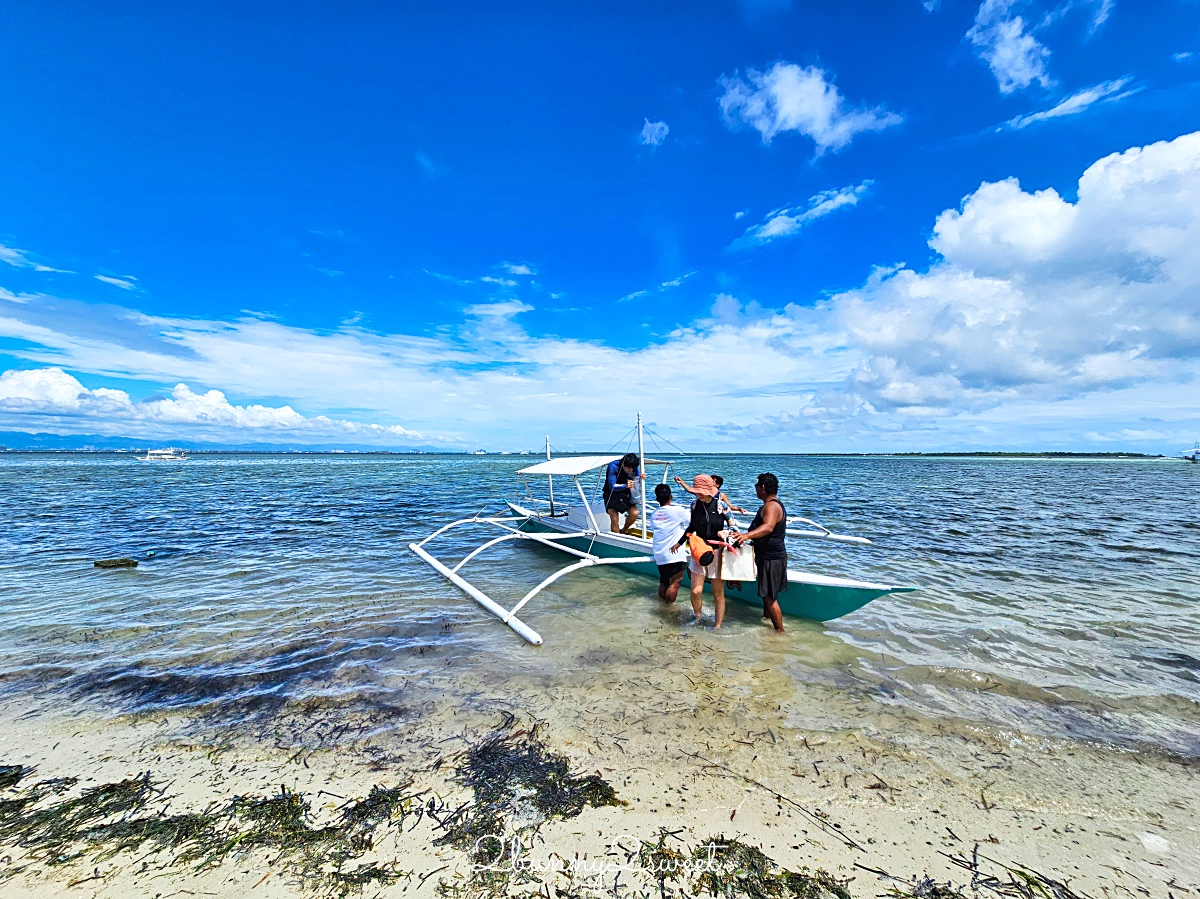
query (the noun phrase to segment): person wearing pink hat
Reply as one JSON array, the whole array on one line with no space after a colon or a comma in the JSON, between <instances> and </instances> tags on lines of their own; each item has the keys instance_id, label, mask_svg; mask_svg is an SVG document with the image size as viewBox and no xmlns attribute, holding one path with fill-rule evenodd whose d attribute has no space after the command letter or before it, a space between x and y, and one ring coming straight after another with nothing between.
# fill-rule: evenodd
<instances>
[{"instance_id":1,"label":"person wearing pink hat","mask_svg":"<svg viewBox=\"0 0 1200 899\"><path fill-rule=\"evenodd\" d=\"M720 532L728 528L728 518L721 509L719 489L711 476L702 473L694 478L690 490L696 497L692 507L689 525L674 548L677 549L686 544L690 535L694 534L705 542L721 540ZM706 578L711 580L715 607L714 628L722 627L725 609L724 580L717 576L719 561L702 567L694 558L690 558L691 587L690 596L693 611L698 619L702 617L703 606L702 597Z\"/></svg>"}]
</instances>

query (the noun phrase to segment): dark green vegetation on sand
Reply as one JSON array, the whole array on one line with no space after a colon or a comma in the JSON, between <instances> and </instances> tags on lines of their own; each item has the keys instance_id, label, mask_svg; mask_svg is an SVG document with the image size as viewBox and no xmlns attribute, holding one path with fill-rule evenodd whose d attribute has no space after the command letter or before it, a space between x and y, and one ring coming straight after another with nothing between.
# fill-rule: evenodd
<instances>
[{"instance_id":1,"label":"dark green vegetation on sand","mask_svg":"<svg viewBox=\"0 0 1200 899\"><path fill-rule=\"evenodd\" d=\"M631 848L615 843L603 861L618 863L616 877L558 855L550 867L521 864L521 853L533 847L545 822L576 818L590 808L627 805L601 776L573 772L567 758L551 751L539 737L540 725L514 730L515 717L507 713L501 728L458 754L436 762L424 772L432 776L449 764L449 782L469 789L472 797L456 803L415 787L411 779L391 787L375 786L366 797L347 800L320 821L307 797L284 786L271 795L236 795L197 811L173 811L167 793L148 773L80 790L75 776L33 781L34 768L0 764L0 883L25 873L74 877L69 886L108 879L119 867L79 874L84 865L119 860L142 865L125 876L156 877L172 870L180 878L259 852L296 888L320 896L340 897L403 882L420 885L450 865L420 874L372 856L378 838L390 830L397 837L461 850L459 873L442 876L436 887L443 897L556 896L565 899L606 896L624 899L852 899L849 882L820 869L785 869L755 846L720 834L690 846L675 832L664 828ZM1066 884L1026 868L1006 866L980 855L978 844L970 856L947 856L971 877L962 887L929 879L905 880L869 866L867 853L855 868L875 876L892 899L1080 899Z\"/></svg>"},{"instance_id":2,"label":"dark green vegetation on sand","mask_svg":"<svg viewBox=\"0 0 1200 899\"><path fill-rule=\"evenodd\" d=\"M375 787L366 798L346 802L330 824L316 826L308 799L283 787L273 796L237 796L199 812L169 813L164 793L147 773L117 782L100 785L62 799L77 783L75 778L45 780L20 790L10 777L9 795L0 804L0 845L18 849L23 858L0 872L4 880L38 864L51 868L82 860L105 861L135 851L166 858L162 866L190 866L196 870L223 863L228 857L260 849L268 849L298 883L325 895L344 895L369 883L386 884L408 876L408 872L376 864L350 865L372 848L375 829L381 824L400 824L419 804L407 785L391 788Z\"/></svg>"},{"instance_id":3,"label":"dark green vegetation on sand","mask_svg":"<svg viewBox=\"0 0 1200 899\"><path fill-rule=\"evenodd\" d=\"M481 875L470 879L471 888L503 889L510 876L486 872L480 852L489 852L488 839L516 834L534 835L546 820L577 817L587 807L623 804L611 786L598 776L573 774L567 759L548 750L537 734L537 729L508 731L514 719L507 716L504 729L455 757L452 781L471 788L474 799L451 806L439 797L414 790L411 780L393 787L375 786L365 798L346 801L329 821L319 824L306 797L283 786L272 796L236 796L198 812L171 813L168 798L149 773L75 792L77 777L44 780L22 787L34 771L18 765L0 765L0 847L17 850L19 861L8 860L0 871L0 881L39 865L49 869L85 860L106 861L136 851L161 859L160 868L179 867L201 870L259 850L268 851L297 885L323 895L343 896L369 885L381 886L414 876L392 864L359 861L374 848L378 829L383 826L404 830L405 820L429 818L439 844L464 850Z\"/></svg>"}]
</instances>

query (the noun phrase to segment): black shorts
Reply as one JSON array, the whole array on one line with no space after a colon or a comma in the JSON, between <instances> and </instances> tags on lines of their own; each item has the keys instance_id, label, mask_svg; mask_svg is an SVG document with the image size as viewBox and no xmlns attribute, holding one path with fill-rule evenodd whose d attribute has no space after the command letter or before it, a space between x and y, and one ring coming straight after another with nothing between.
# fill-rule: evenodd
<instances>
[{"instance_id":1,"label":"black shorts","mask_svg":"<svg viewBox=\"0 0 1200 899\"><path fill-rule=\"evenodd\" d=\"M787 559L771 559L760 561L756 559L758 595L766 602L774 601L780 593L787 590Z\"/></svg>"},{"instance_id":2,"label":"black shorts","mask_svg":"<svg viewBox=\"0 0 1200 899\"><path fill-rule=\"evenodd\" d=\"M660 585L665 588L670 586L672 581L678 576L681 577L688 567L688 562L675 562L662 565L658 565Z\"/></svg>"},{"instance_id":3,"label":"black shorts","mask_svg":"<svg viewBox=\"0 0 1200 899\"><path fill-rule=\"evenodd\" d=\"M623 513L627 512L636 505L632 497L631 491L625 490L611 492L605 499L605 509Z\"/></svg>"}]
</instances>

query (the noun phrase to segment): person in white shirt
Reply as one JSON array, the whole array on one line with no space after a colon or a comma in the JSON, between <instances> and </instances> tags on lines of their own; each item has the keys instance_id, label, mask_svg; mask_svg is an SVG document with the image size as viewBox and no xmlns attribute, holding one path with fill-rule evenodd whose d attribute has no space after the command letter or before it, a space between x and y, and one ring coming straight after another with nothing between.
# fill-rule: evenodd
<instances>
[{"instance_id":1,"label":"person in white shirt","mask_svg":"<svg viewBox=\"0 0 1200 899\"><path fill-rule=\"evenodd\" d=\"M667 484L658 484L654 490L659 507L650 517L650 526L652 533L652 550L660 575L658 596L668 604L674 603L684 574L688 567L689 552L685 546L676 547L689 524L691 516L690 509L672 504L672 491Z\"/></svg>"}]
</instances>

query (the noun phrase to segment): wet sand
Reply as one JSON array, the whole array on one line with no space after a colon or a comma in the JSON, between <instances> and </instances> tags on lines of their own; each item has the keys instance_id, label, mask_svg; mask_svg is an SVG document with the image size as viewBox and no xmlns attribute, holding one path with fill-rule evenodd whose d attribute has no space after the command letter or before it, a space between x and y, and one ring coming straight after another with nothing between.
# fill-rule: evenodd
<instances>
[{"instance_id":1,"label":"wet sand","mask_svg":"<svg viewBox=\"0 0 1200 899\"><path fill-rule=\"evenodd\" d=\"M390 704L354 696L238 706L219 702L182 711L123 714L116 702L46 693L10 696L0 707L0 764L35 767L19 787L61 776L80 779L64 796L148 772L163 791L153 806L160 812L201 811L240 796L270 797L286 787L310 801L313 827L336 820L339 808L379 786L402 786L417 799L401 822L383 821L371 831L373 846L352 861L410 873L391 883L367 882L363 895L661 895L657 879L629 853L666 831L665 844L686 851L715 842L750 844L787 870L822 869L845 881L853 897L878 896L929 878L988 895L1005 895L980 877L991 874L1004 884L1020 866L1096 898L1123 895L1179 899L1200 893L1200 768L1195 761L947 719L926 718L843 683L799 683L783 650L748 657L744 643L700 631L663 633L622 655L598 642L581 648L571 664L511 672L502 685L462 674L410 686ZM288 896L330 894L329 885L301 879L287 854L269 846L230 851L213 864L179 863L171 850L122 852L108 859L98 848L62 866L33 859L10 839L3 841L1 896ZM526 731L535 726L547 752L565 758L578 776L596 775L613 788L622 805L587 807L571 818L545 818L516 787L501 829L531 845L517 855L528 875L480 877L468 849L435 842L446 833L447 810L469 807L474 794L455 777L463 752L497 734ZM665 886L698 894L683 881ZM977 864L978 878L955 861Z\"/></svg>"}]
</instances>

